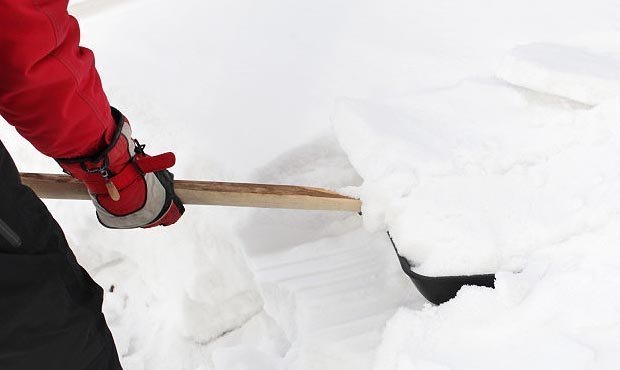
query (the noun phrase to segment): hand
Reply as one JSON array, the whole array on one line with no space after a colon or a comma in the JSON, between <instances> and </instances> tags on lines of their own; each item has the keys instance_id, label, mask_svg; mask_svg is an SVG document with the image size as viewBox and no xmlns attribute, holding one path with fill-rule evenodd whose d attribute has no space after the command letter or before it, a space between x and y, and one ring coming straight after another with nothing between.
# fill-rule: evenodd
<instances>
[{"instance_id":1,"label":"hand","mask_svg":"<svg viewBox=\"0 0 620 370\"><path fill-rule=\"evenodd\" d=\"M184 212L184 206L174 192L173 174L166 170L175 164L175 155L169 152L152 157L144 153L144 147L131 137L131 128L126 118L117 110L112 107L112 114L117 124L117 131L111 143L101 152L89 158L57 159L64 171L84 183L88 189L96 209L99 222L106 227L123 229L140 227L145 228L161 225L167 226L175 223Z\"/></svg>"}]
</instances>

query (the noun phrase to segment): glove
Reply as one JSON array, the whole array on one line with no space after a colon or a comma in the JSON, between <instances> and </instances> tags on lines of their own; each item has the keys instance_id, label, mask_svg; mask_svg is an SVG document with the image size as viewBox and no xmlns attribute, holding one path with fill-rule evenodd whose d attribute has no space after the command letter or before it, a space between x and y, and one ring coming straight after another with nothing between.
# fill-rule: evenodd
<instances>
[{"instance_id":1,"label":"glove","mask_svg":"<svg viewBox=\"0 0 620 370\"><path fill-rule=\"evenodd\" d=\"M55 159L66 173L83 182L86 186L94 204L99 222L104 226L109 228L124 229L141 227L146 228L160 225L167 226L175 223L184 212L184 206L174 191L173 174L166 170L175 164L175 155L169 152L155 156L150 156L144 153L144 146L131 137L131 128L126 118L117 110L112 107L112 114L117 125L116 132L111 143L101 152L89 158Z\"/></svg>"}]
</instances>

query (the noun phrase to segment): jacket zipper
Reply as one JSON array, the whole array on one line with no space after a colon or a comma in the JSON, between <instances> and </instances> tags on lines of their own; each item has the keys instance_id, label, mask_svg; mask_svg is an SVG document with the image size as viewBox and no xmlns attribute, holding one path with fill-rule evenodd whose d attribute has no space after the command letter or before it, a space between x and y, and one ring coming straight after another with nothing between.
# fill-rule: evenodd
<instances>
[{"instance_id":1,"label":"jacket zipper","mask_svg":"<svg viewBox=\"0 0 620 370\"><path fill-rule=\"evenodd\" d=\"M0 235L4 237L9 243L12 246L16 248L20 247L22 245L22 241L20 237L1 219L0 220Z\"/></svg>"}]
</instances>

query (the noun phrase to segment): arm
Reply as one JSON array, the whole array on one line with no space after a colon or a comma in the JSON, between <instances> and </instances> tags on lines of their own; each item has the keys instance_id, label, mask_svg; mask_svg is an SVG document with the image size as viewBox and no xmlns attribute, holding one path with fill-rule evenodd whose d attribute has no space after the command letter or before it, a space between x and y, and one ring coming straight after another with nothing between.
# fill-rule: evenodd
<instances>
[{"instance_id":1,"label":"arm","mask_svg":"<svg viewBox=\"0 0 620 370\"><path fill-rule=\"evenodd\" d=\"M110 111L110 107L95 67L93 54L90 50L79 47L80 36L77 21L66 12L67 0L42 1L38 0L0 0L0 114L42 153L55 158L69 158L91 155L105 147L111 140L116 127Z\"/></svg>"},{"instance_id":2,"label":"arm","mask_svg":"<svg viewBox=\"0 0 620 370\"><path fill-rule=\"evenodd\" d=\"M126 228L164 226L175 223L184 212L183 204L174 192L172 174L166 169L173 165L175 160L172 152L152 157L143 152L144 146L132 140L130 124L121 113L111 108L103 91L91 50L79 47L79 28L76 20L67 13L67 0L0 0L0 114L42 153L55 158L65 171L83 182L87 186L101 224L113 228Z\"/></svg>"}]
</instances>

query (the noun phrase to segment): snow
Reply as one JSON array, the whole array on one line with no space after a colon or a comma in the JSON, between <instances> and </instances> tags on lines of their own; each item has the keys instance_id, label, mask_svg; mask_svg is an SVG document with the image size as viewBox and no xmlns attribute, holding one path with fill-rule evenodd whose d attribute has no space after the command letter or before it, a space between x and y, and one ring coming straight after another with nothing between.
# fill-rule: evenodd
<instances>
[{"instance_id":1,"label":"snow","mask_svg":"<svg viewBox=\"0 0 620 370\"><path fill-rule=\"evenodd\" d=\"M409 280L403 273L384 233L369 233L360 229L361 219L358 215L345 212L303 212L287 210L259 210L252 210L238 226L239 236L244 242L265 302L265 312L277 322L290 346L280 365L288 369L312 370L327 369L359 369L372 361L373 350L379 344L384 323L402 305L420 305L422 301ZM321 136L300 147L284 153L255 172L255 179L264 182L306 183L315 186L337 188L360 183L360 179L333 136Z\"/></svg>"},{"instance_id":2,"label":"snow","mask_svg":"<svg viewBox=\"0 0 620 370\"><path fill-rule=\"evenodd\" d=\"M361 190L367 227L373 230L390 229L402 254L417 264L420 273L434 275L490 273L500 270L519 270L530 251L566 241L577 233L599 228L613 218L620 201L614 190L620 186L617 178L620 150L617 124L618 110L614 101L589 111L567 109L564 105L528 101L520 92L496 83L467 82L449 91L416 96L411 104L401 109L356 101L341 102L335 120L338 135L353 164L364 180ZM446 103L452 108L446 111Z\"/></svg>"},{"instance_id":3,"label":"snow","mask_svg":"<svg viewBox=\"0 0 620 370\"><path fill-rule=\"evenodd\" d=\"M620 57L609 52L595 52L587 49L547 43L534 43L515 47L497 73L498 77L512 84L540 92L563 97L585 104L593 106L620 95Z\"/></svg>"},{"instance_id":4,"label":"snow","mask_svg":"<svg viewBox=\"0 0 620 370\"><path fill-rule=\"evenodd\" d=\"M457 298L443 305L418 311L403 309L390 320L384 334L384 340L379 348L374 370L407 368L418 369L521 369L525 368L546 369L617 369L619 344L618 310L620 302L613 293L620 287L618 253L617 248L618 222L614 221L596 233L584 233L565 244L537 252L519 275L505 272L497 274L496 290L468 287L461 290Z\"/></svg>"},{"instance_id":5,"label":"snow","mask_svg":"<svg viewBox=\"0 0 620 370\"><path fill-rule=\"evenodd\" d=\"M191 207L175 227L152 230L111 231L98 227L91 204L69 201L45 201L63 227L81 263L106 290L104 309L126 370L200 369L552 369L617 368L619 348L620 300L613 294L620 289L620 221L619 40L620 6L614 1L489 1L319 0L310 2L250 1L83 0L72 2L71 10L80 19L84 44L92 48L110 100L130 118L135 133L151 153L173 149L180 160L173 170L178 178L285 183L325 187L362 197L364 214ZM497 272L496 289L465 287L454 300L437 307L426 304L402 272L384 232L389 228L401 251L421 273L432 275ZM0 136L22 171L58 172L56 163L39 155L7 125L0 125Z\"/></svg>"}]
</instances>

